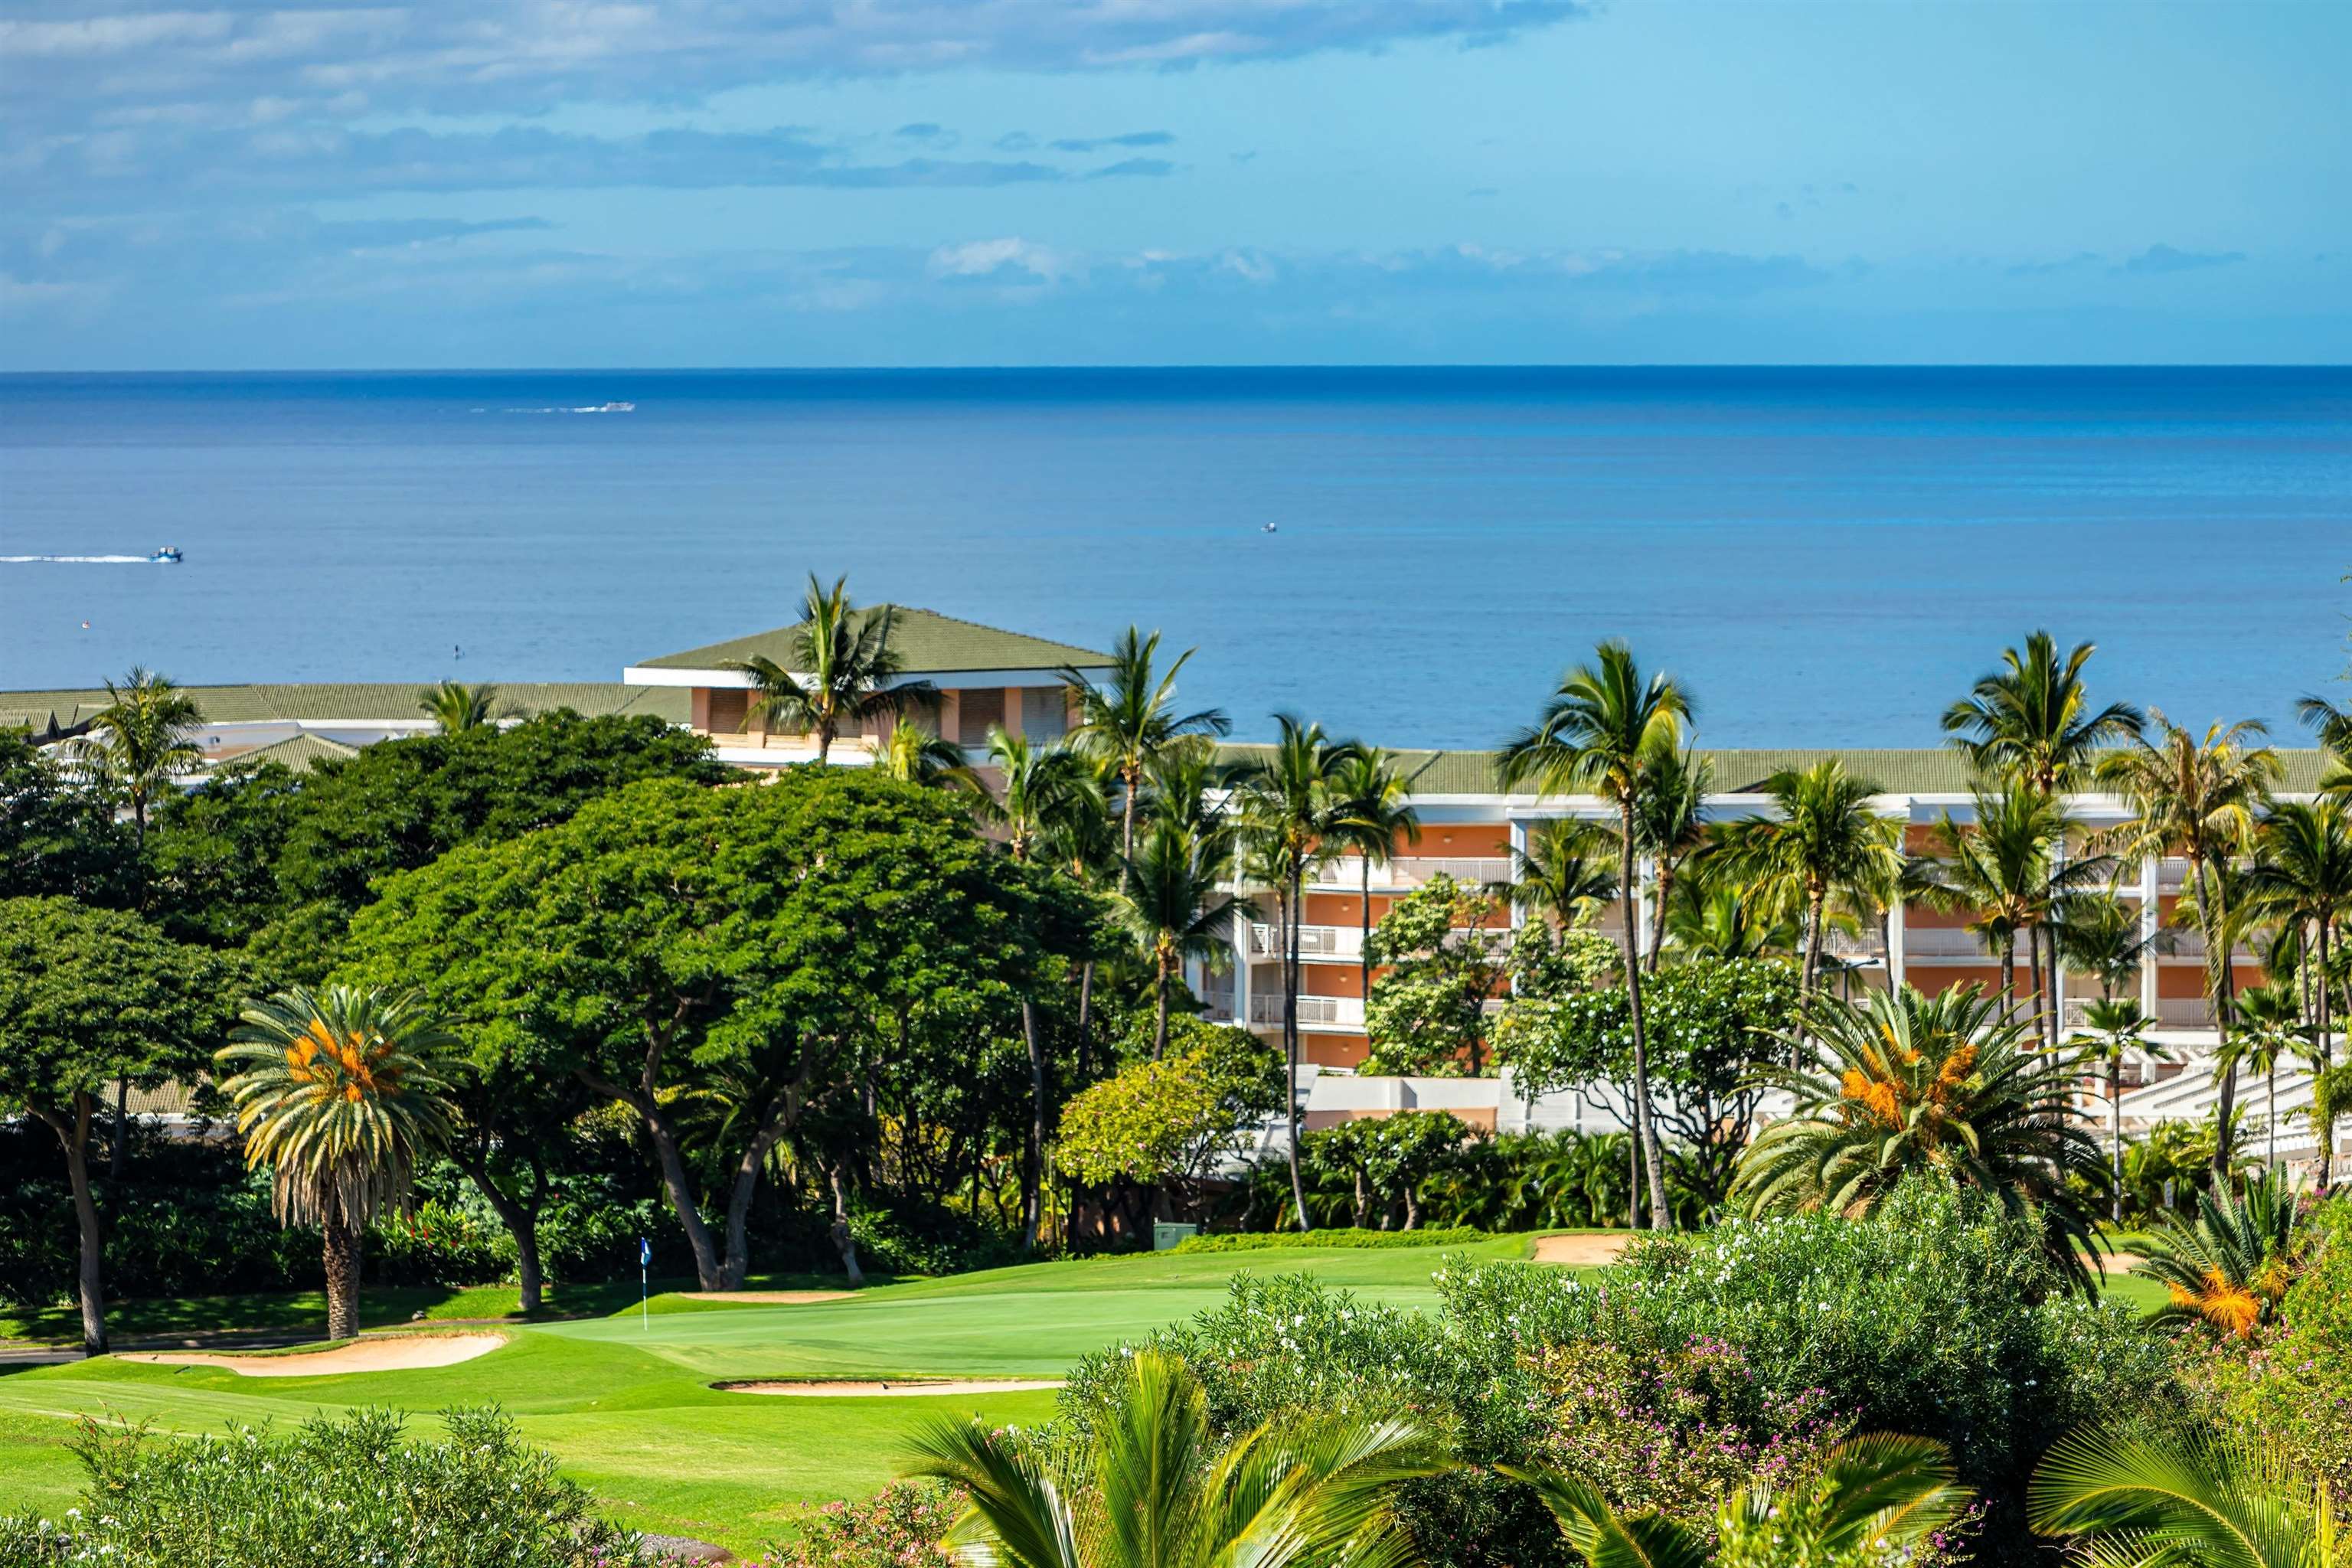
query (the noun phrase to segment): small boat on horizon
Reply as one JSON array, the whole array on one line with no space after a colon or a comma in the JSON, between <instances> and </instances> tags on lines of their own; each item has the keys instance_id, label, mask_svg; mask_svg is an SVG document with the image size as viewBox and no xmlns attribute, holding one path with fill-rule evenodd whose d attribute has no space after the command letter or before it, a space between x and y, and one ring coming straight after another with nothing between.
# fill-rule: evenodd
<instances>
[{"instance_id":1,"label":"small boat on horizon","mask_svg":"<svg viewBox=\"0 0 2352 1568\"><path fill-rule=\"evenodd\" d=\"M166 545L154 550L147 559L152 563L177 563L182 562L184 558L182 550L178 547Z\"/></svg>"}]
</instances>

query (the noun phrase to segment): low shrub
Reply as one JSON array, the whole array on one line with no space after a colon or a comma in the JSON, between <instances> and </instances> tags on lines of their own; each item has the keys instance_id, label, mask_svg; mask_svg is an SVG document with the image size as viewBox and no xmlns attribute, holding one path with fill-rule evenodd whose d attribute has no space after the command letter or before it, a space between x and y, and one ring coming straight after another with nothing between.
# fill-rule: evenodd
<instances>
[{"instance_id":1,"label":"low shrub","mask_svg":"<svg viewBox=\"0 0 2352 1568\"><path fill-rule=\"evenodd\" d=\"M1486 1233L1465 1226L1435 1229L1389 1231L1340 1227L1307 1232L1235 1233L1197 1236L1186 1239L1171 1250L1180 1254L1326 1248L1373 1249L1459 1246L1488 1239Z\"/></svg>"},{"instance_id":2,"label":"low shrub","mask_svg":"<svg viewBox=\"0 0 2352 1568\"><path fill-rule=\"evenodd\" d=\"M961 1495L940 1484L899 1483L858 1501L837 1501L806 1507L798 1514L799 1533L793 1541L774 1547L761 1561L761 1568L912 1568L948 1561L937 1544L963 1507Z\"/></svg>"},{"instance_id":3,"label":"low shrub","mask_svg":"<svg viewBox=\"0 0 2352 1568\"><path fill-rule=\"evenodd\" d=\"M446 1437L409 1442L396 1413L368 1410L312 1420L289 1434L240 1426L223 1436L160 1439L144 1427L109 1427L85 1420L74 1447L90 1474L82 1506L65 1521L0 1521L0 1544L9 1563L103 1562L125 1568L342 1568L354 1564L398 1564L402 1568L645 1568L656 1562L635 1535L592 1517L588 1493L557 1473L552 1456L519 1442L509 1420L495 1410L448 1411Z\"/></svg>"}]
</instances>

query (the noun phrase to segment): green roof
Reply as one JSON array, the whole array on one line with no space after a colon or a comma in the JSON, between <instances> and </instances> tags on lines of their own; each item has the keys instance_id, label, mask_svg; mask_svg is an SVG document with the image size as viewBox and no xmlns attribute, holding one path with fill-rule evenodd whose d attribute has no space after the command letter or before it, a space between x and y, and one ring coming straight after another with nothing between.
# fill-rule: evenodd
<instances>
[{"instance_id":1,"label":"green roof","mask_svg":"<svg viewBox=\"0 0 2352 1568\"><path fill-rule=\"evenodd\" d=\"M1097 651L1029 637L914 607L871 605L863 613L887 609L891 615L889 643L908 674L923 675L968 670L1049 670L1066 666L1091 667L1108 663L1108 656ZM802 623L686 651L640 661L635 668L667 669L713 669L761 656L790 668L795 657Z\"/></svg>"},{"instance_id":2,"label":"green roof","mask_svg":"<svg viewBox=\"0 0 2352 1568\"><path fill-rule=\"evenodd\" d=\"M1714 794L1755 793L1777 771L1808 768L1829 758L1840 759L1850 772L1875 781L1885 793L1914 795L1966 794L1971 786L1971 773L1964 755L1948 748L1910 749L1771 749L1702 750L1697 754L1712 767ZM1523 783L1506 792L1496 776L1496 753L1475 750L1450 751L1406 750L1392 752L1400 771L1414 777L1415 793L1423 795L1480 795L1504 794L1533 797L1539 793L1534 784ZM2316 749L2282 749L2277 753L2284 766L2280 789L2300 795L2315 790L2325 767L2325 753ZM1230 761L1252 760L1271 749L1264 744L1238 743L1220 747L1220 756Z\"/></svg>"},{"instance_id":3,"label":"green roof","mask_svg":"<svg viewBox=\"0 0 2352 1568\"><path fill-rule=\"evenodd\" d=\"M434 681L395 683L275 683L184 687L208 722L229 723L277 721L415 721L425 719L418 701ZM680 689L631 686L616 682L494 682L499 705L513 704L534 713L566 707L589 716L623 712L652 714L680 724L688 717L688 695ZM59 728L69 729L89 719L110 700L101 688L37 691L0 691L0 726L46 731L53 715Z\"/></svg>"},{"instance_id":4,"label":"green roof","mask_svg":"<svg viewBox=\"0 0 2352 1568\"><path fill-rule=\"evenodd\" d=\"M314 734L303 733L280 742L219 761L212 764L215 770L240 764L278 763L298 772L308 772L320 761L347 759L357 755L360 748Z\"/></svg>"}]
</instances>

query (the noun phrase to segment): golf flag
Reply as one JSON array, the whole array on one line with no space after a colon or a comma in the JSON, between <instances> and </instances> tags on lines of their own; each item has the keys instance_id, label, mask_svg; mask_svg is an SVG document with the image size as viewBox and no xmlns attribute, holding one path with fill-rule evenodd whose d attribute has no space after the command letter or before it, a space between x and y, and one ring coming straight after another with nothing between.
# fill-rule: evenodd
<instances>
[{"instance_id":1,"label":"golf flag","mask_svg":"<svg viewBox=\"0 0 2352 1568\"><path fill-rule=\"evenodd\" d=\"M641 1289L641 1328L649 1328L649 1287L647 1273L651 1256L649 1239L641 1236L640 1243Z\"/></svg>"},{"instance_id":2,"label":"golf flag","mask_svg":"<svg viewBox=\"0 0 2352 1568\"><path fill-rule=\"evenodd\" d=\"M641 1269L649 1266L651 1254L649 1240L641 1237L640 1246L641 1251L640 1255Z\"/></svg>"}]
</instances>

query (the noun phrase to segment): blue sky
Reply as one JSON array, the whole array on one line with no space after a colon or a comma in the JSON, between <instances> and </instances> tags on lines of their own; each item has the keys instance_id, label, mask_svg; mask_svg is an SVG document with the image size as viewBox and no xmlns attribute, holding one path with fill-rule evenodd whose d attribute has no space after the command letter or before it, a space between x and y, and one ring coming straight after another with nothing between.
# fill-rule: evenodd
<instances>
[{"instance_id":1,"label":"blue sky","mask_svg":"<svg viewBox=\"0 0 2352 1568\"><path fill-rule=\"evenodd\" d=\"M1540 0L307 0L286 10L200 0L13 0L0 27L0 369L1177 363L2344 362L2352 351L2352 5L2314 4L1802 4Z\"/></svg>"}]
</instances>

